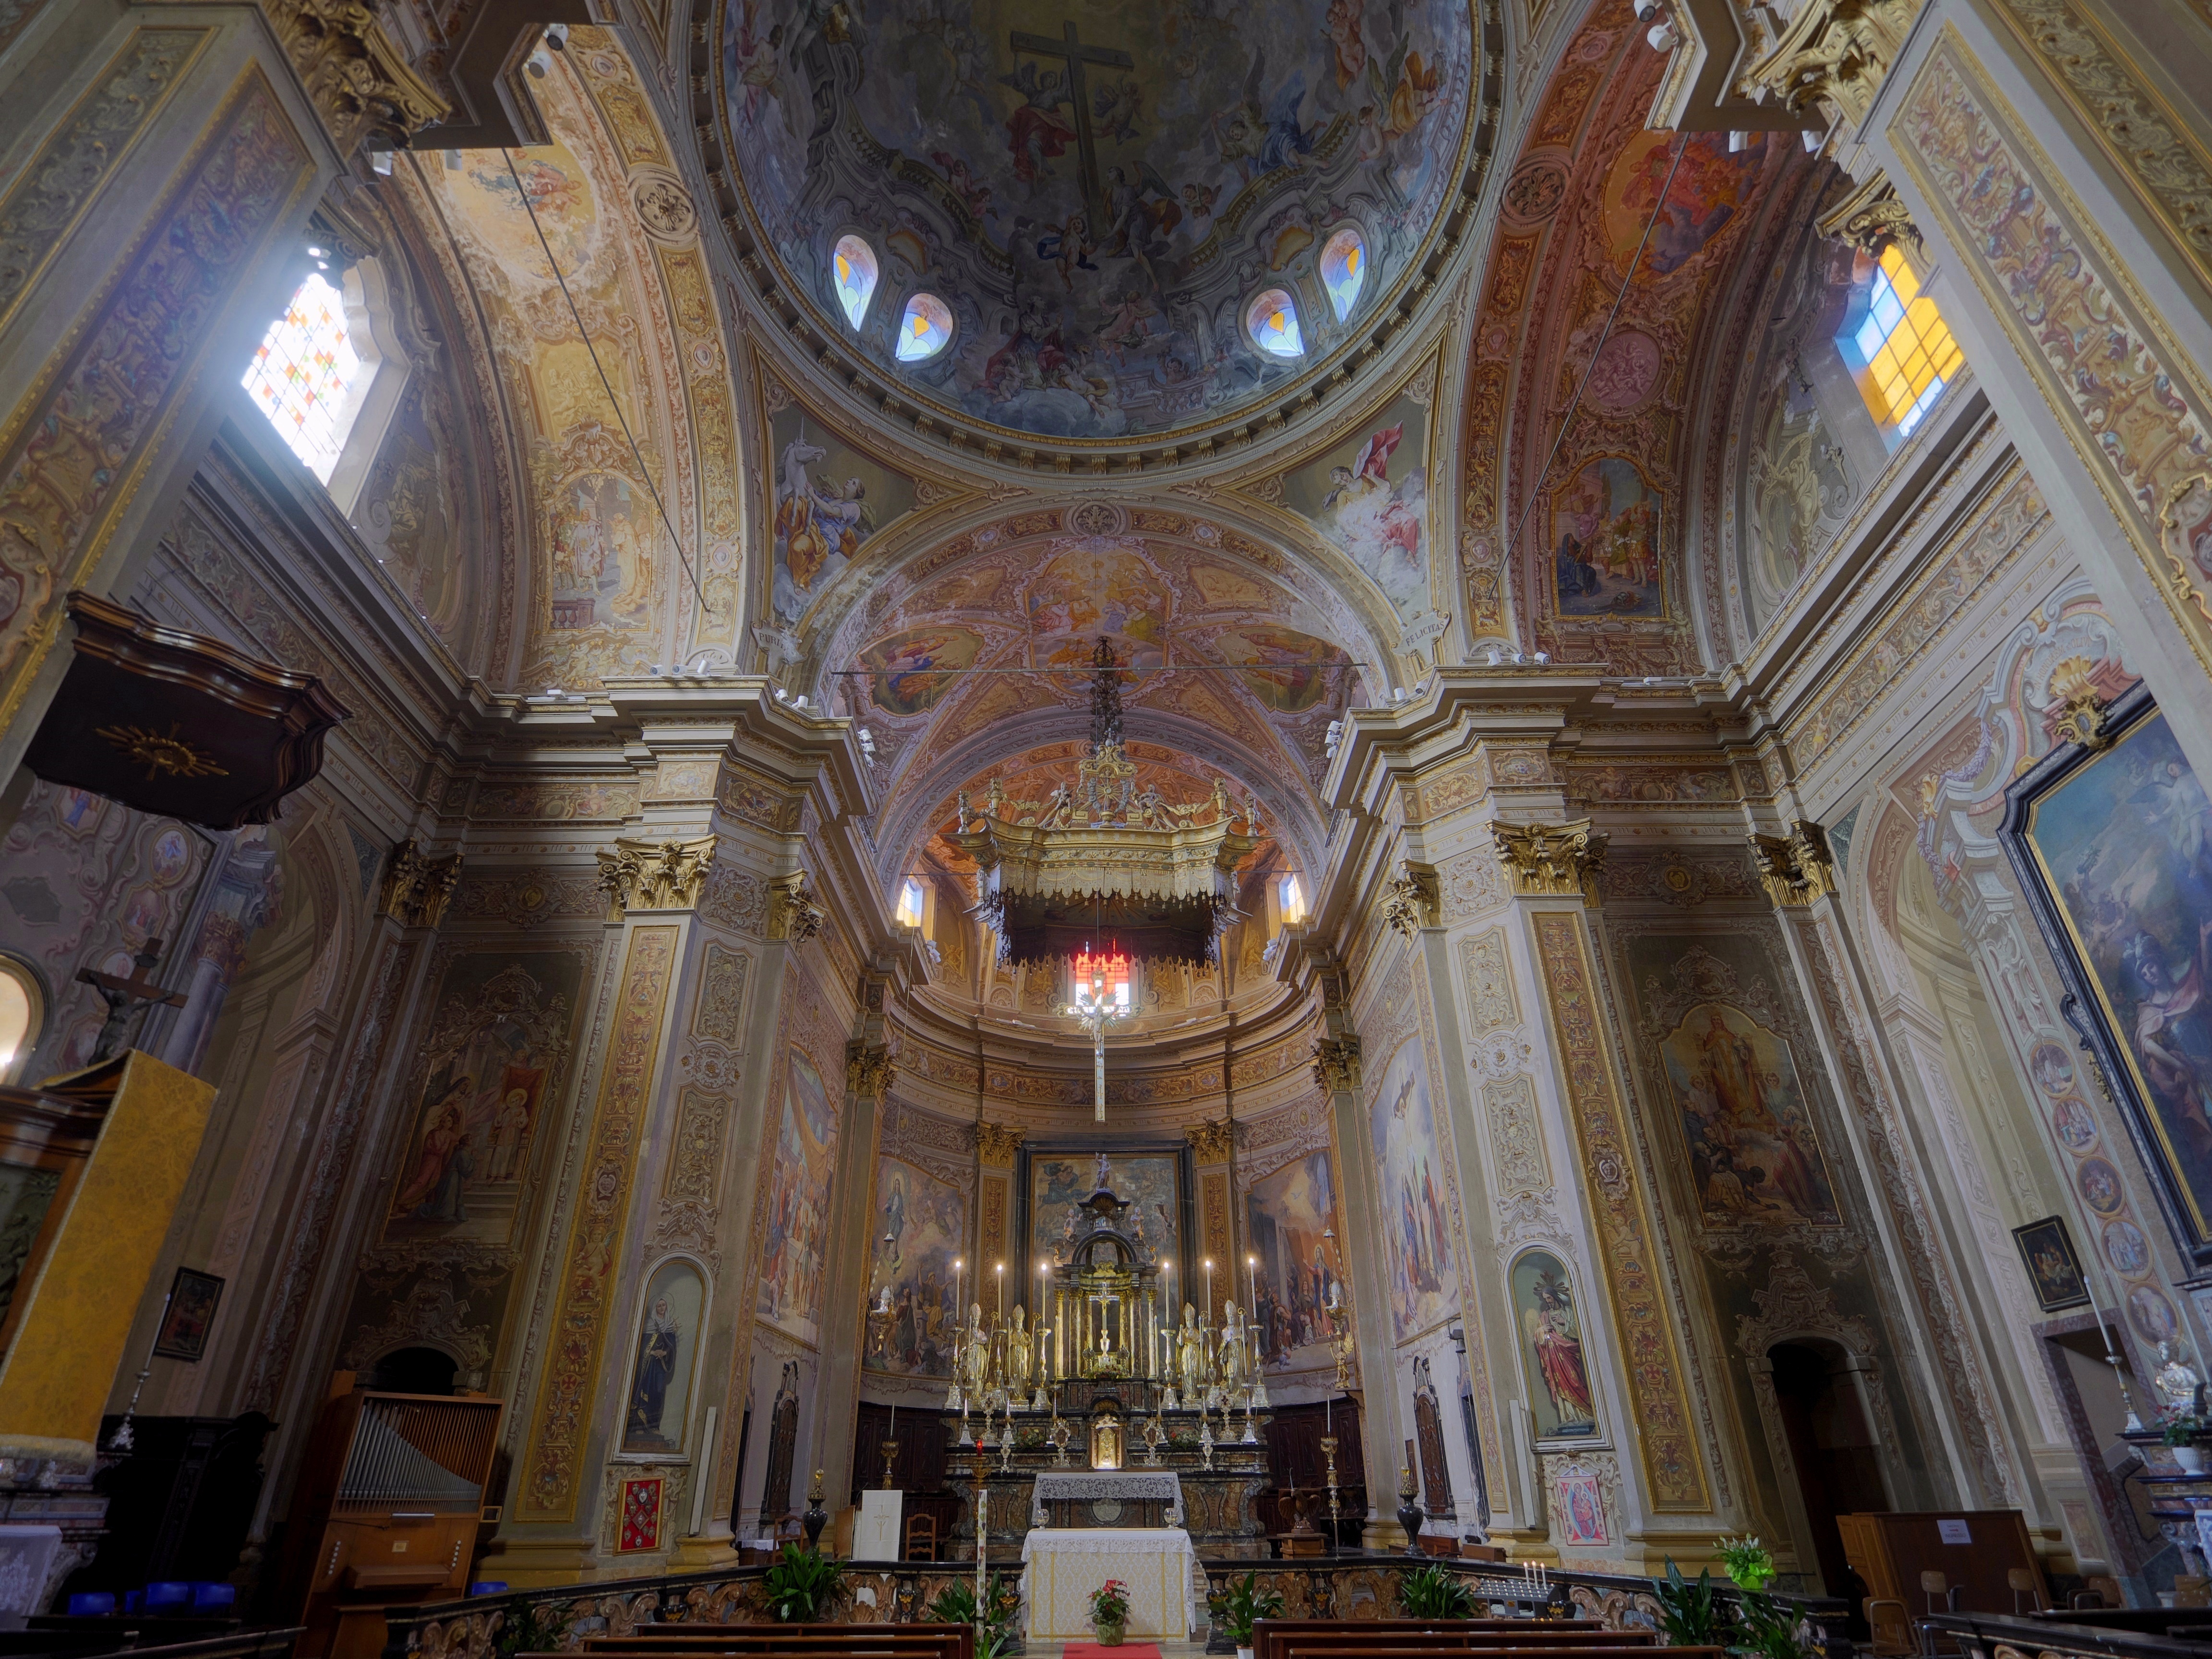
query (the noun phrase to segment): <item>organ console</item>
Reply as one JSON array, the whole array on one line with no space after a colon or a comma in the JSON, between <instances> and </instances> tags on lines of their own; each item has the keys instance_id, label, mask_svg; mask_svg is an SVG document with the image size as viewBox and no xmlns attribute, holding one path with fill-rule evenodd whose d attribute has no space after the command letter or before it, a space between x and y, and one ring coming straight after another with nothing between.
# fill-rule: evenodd
<instances>
[{"instance_id":1,"label":"organ console","mask_svg":"<svg viewBox=\"0 0 2212 1659\"><path fill-rule=\"evenodd\" d=\"M310 1659L375 1659L386 1643L384 1607L465 1595L480 1523L498 1519L483 1500L498 1443L503 1401L483 1397L407 1395L356 1389L351 1372L339 1372L320 1413L291 1505L283 1557L281 1604L306 1629L296 1651Z\"/></svg>"}]
</instances>

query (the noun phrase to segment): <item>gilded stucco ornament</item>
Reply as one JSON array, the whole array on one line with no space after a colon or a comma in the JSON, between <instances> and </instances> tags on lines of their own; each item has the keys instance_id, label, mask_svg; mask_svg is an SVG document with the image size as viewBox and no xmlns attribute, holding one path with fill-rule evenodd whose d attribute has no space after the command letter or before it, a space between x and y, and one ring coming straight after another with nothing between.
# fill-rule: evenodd
<instances>
[{"instance_id":1,"label":"gilded stucco ornament","mask_svg":"<svg viewBox=\"0 0 2212 1659\"><path fill-rule=\"evenodd\" d=\"M827 916L808 880L804 870L775 882L769 921L769 938L799 945L816 937Z\"/></svg>"},{"instance_id":2,"label":"gilded stucco ornament","mask_svg":"<svg viewBox=\"0 0 2212 1659\"><path fill-rule=\"evenodd\" d=\"M1001 1125L979 1120L974 1126L974 1136L978 1154L984 1165L999 1168L1012 1168L1026 1132L1024 1127Z\"/></svg>"},{"instance_id":3,"label":"gilded stucco ornament","mask_svg":"<svg viewBox=\"0 0 2212 1659\"><path fill-rule=\"evenodd\" d=\"M1583 896L1589 903L1596 903L1595 876L1603 863L1609 836L1587 817L1555 825L1492 823L1498 857L1517 895L1524 896Z\"/></svg>"},{"instance_id":4,"label":"gilded stucco ornament","mask_svg":"<svg viewBox=\"0 0 2212 1659\"><path fill-rule=\"evenodd\" d=\"M713 863L716 841L712 836L686 842L618 839L612 851L600 850L596 854L599 866L599 885L609 895L611 921L630 912L694 909Z\"/></svg>"},{"instance_id":5,"label":"gilded stucco ornament","mask_svg":"<svg viewBox=\"0 0 2212 1659\"><path fill-rule=\"evenodd\" d=\"M406 927L434 927L439 925L458 881L462 855L456 854L442 858L426 857L410 838L398 844L387 859L380 890L377 913L394 918Z\"/></svg>"},{"instance_id":6,"label":"gilded stucco ornament","mask_svg":"<svg viewBox=\"0 0 2212 1659\"><path fill-rule=\"evenodd\" d=\"M879 1103L896 1076L897 1068L886 1045L869 1043L860 1039L852 1039L847 1043L847 1085L849 1093Z\"/></svg>"},{"instance_id":7,"label":"gilded stucco ornament","mask_svg":"<svg viewBox=\"0 0 2212 1659\"><path fill-rule=\"evenodd\" d=\"M1832 854L1820 826L1802 819L1795 821L1787 837L1753 833L1747 837L1762 885L1772 902L1780 907L1802 907L1836 891L1835 877Z\"/></svg>"},{"instance_id":8,"label":"gilded stucco ornament","mask_svg":"<svg viewBox=\"0 0 2212 1659\"><path fill-rule=\"evenodd\" d=\"M2094 675L2097 665L2086 657L2074 656L2057 663L2051 675L2051 688L2062 709L2053 725L2054 734L2062 741L2076 744L2094 754L2110 747L2115 739L2106 724L2106 701L2100 694Z\"/></svg>"},{"instance_id":9,"label":"gilded stucco ornament","mask_svg":"<svg viewBox=\"0 0 2212 1659\"><path fill-rule=\"evenodd\" d=\"M1193 1151L1195 1162L1202 1165L1224 1163L1230 1160L1234 1143L1234 1126L1224 1120L1206 1119L1198 1123L1184 1126L1184 1134Z\"/></svg>"},{"instance_id":10,"label":"gilded stucco ornament","mask_svg":"<svg viewBox=\"0 0 2212 1659\"><path fill-rule=\"evenodd\" d=\"M1407 862L1389 883L1380 908L1383 924L1410 939L1424 927L1436 925L1439 916L1438 890L1436 872L1431 866Z\"/></svg>"},{"instance_id":11,"label":"gilded stucco ornament","mask_svg":"<svg viewBox=\"0 0 2212 1659\"><path fill-rule=\"evenodd\" d=\"M1863 121L1920 9L1919 0L1805 0L1774 47L1748 74L1751 87L1777 94L1785 108L1802 113L1819 103L1829 107L1854 126Z\"/></svg>"},{"instance_id":12,"label":"gilded stucco ornament","mask_svg":"<svg viewBox=\"0 0 2212 1659\"><path fill-rule=\"evenodd\" d=\"M417 131L445 118L450 106L412 67L380 25L374 10L361 0L263 0L264 12L341 153L349 154L365 139L374 137L386 147L401 147Z\"/></svg>"},{"instance_id":13,"label":"gilded stucco ornament","mask_svg":"<svg viewBox=\"0 0 2212 1659\"><path fill-rule=\"evenodd\" d=\"M1326 1092L1347 1092L1358 1090L1360 1079L1360 1038L1354 1033L1340 1036L1318 1038L1314 1045L1312 1066L1316 1083Z\"/></svg>"},{"instance_id":14,"label":"gilded stucco ornament","mask_svg":"<svg viewBox=\"0 0 2212 1659\"><path fill-rule=\"evenodd\" d=\"M1923 248L1923 240L1905 206L1886 174L1879 170L1820 220L1817 227L1824 235L1841 240L1875 258L1893 242L1907 243L1916 253Z\"/></svg>"}]
</instances>

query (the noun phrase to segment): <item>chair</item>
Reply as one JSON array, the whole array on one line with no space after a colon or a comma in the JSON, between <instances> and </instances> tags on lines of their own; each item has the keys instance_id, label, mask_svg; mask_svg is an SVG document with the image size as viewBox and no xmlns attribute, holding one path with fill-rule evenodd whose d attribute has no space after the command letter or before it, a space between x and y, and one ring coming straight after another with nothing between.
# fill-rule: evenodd
<instances>
[{"instance_id":1,"label":"chair","mask_svg":"<svg viewBox=\"0 0 2212 1659\"><path fill-rule=\"evenodd\" d=\"M2101 1592L2092 1589L2075 1591L2069 1599L2069 1610L2081 1611L2103 1609L2107 1605Z\"/></svg>"},{"instance_id":2,"label":"chair","mask_svg":"<svg viewBox=\"0 0 2212 1659\"><path fill-rule=\"evenodd\" d=\"M909 1516L905 1522L902 1559L937 1560L937 1523L934 1516L924 1514Z\"/></svg>"},{"instance_id":3,"label":"chair","mask_svg":"<svg viewBox=\"0 0 2212 1659\"><path fill-rule=\"evenodd\" d=\"M2027 1568L2014 1567L2008 1571L2008 1583L2014 1595L2016 1616L2027 1613L2041 1611L2044 1604L2041 1589L2036 1574ZM2028 1599L2023 1607L2021 1599L2024 1595Z\"/></svg>"},{"instance_id":4,"label":"chair","mask_svg":"<svg viewBox=\"0 0 2212 1659\"><path fill-rule=\"evenodd\" d=\"M1899 1599L1868 1597L1863 1603L1865 1616L1872 1633L1872 1652L1875 1659L1904 1659L1916 1651L1908 1605Z\"/></svg>"}]
</instances>

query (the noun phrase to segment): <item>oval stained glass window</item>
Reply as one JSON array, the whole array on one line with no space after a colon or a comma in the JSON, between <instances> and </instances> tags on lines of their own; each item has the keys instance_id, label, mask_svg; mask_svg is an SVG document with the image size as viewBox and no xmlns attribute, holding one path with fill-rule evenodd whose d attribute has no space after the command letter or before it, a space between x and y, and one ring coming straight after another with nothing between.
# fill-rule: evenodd
<instances>
[{"instance_id":1,"label":"oval stained glass window","mask_svg":"<svg viewBox=\"0 0 2212 1659\"><path fill-rule=\"evenodd\" d=\"M1349 317L1364 284L1366 265L1364 240L1358 228L1347 226L1336 232L1324 246L1319 264L1320 274L1339 322Z\"/></svg>"},{"instance_id":2,"label":"oval stained glass window","mask_svg":"<svg viewBox=\"0 0 2212 1659\"><path fill-rule=\"evenodd\" d=\"M838 301L851 326L858 330L866 313L878 280L878 260L869 244L857 235L846 235L836 243L833 254L833 281Z\"/></svg>"},{"instance_id":3,"label":"oval stained glass window","mask_svg":"<svg viewBox=\"0 0 2212 1659\"><path fill-rule=\"evenodd\" d=\"M1295 357L1304 354L1304 343L1294 301L1286 292L1279 289L1267 290L1255 298L1247 311L1247 325L1253 337L1264 352L1279 357Z\"/></svg>"},{"instance_id":4,"label":"oval stained glass window","mask_svg":"<svg viewBox=\"0 0 2212 1659\"><path fill-rule=\"evenodd\" d=\"M908 302L901 322L894 351L898 361L913 363L935 356L948 344L952 334L953 319L947 305L935 295L925 292L915 294Z\"/></svg>"}]
</instances>

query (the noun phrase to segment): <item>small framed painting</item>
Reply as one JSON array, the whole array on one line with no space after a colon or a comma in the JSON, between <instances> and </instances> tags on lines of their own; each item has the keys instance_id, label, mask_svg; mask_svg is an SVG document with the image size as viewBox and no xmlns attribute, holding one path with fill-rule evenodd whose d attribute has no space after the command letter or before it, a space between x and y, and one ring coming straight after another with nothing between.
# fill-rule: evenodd
<instances>
[{"instance_id":1,"label":"small framed painting","mask_svg":"<svg viewBox=\"0 0 2212 1659\"><path fill-rule=\"evenodd\" d=\"M2014 1235L2041 1310L2052 1312L2087 1304L2091 1297L2063 1218L2056 1215L2014 1229Z\"/></svg>"},{"instance_id":2,"label":"small framed painting","mask_svg":"<svg viewBox=\"0 0 2212 1659\"><path fill-rule=\"evenodd\" d=\"M1606 1522L1604 1497L1596 1474L1587 1473L1575 1473L1560 1475L1556 1482L1559 1512L1562 1526L1561 1542L1572 1545L1605 1545L1610 1541Z\"/></svg>"},{"instance_id":3,"label":"small framed painting","mask_svg":"<svg viewBox=\"0 0 2212 1659\"><path fill-rule=\"evenodd\" d=\"M203 1357L225 1280L222 1278L180 1267L177 1271L153 1349L155 1355L196 1363Z\"/></svg>"}]
</instances>

